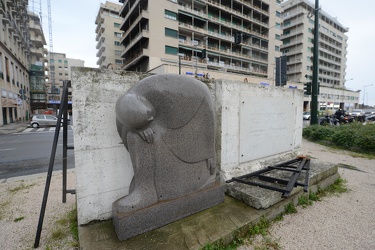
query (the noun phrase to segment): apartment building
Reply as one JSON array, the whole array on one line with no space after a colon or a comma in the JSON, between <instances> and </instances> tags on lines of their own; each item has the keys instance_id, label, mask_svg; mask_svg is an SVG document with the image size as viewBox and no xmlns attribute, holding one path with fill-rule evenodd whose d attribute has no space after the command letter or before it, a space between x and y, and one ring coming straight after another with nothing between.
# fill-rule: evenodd
<instances>
[{"instance_id":1,"label":"apartment building","mask_svg":"<svg viewBox=\"0 0 375 250\"><path fill-rule=\"evenodd\" d=\"M29 16L27 13L27 0L12 1L6 0L0 0L0 87L1 98L0 107L0 126L21 120L26 120L29 118L30 106L29 67L30 57L30 37L28 24Z\"/></svg>"},{"instance_id":2,"label":"apartment building","mask_svg":"<svg viewBox=\"0 0 375 250\"><path fill-rule=\"evenodd\" d=\"M120 28L124 33L121 39L121 43L125 48L122 52L124 63L123 69L133 71L157 73L179 73L192 76L230 79L256 83L274 84L274 78L275 58L280 56L281 12L280 0L162 0L158 1L136 0L119 0L123 4L119 13L123 19Z\"/></svg>"},{"instance_id":3,"label":"apartment building","mask_svg":"<svg viewBox=\"0 0 375 250\"><path fill-rule=\"evenodd\" d=\"M50 79L47 83L47 108L52 109L55 111L58 109L57 105L60 105L61 101L63 85L63 80L71 80L71 67L84 67L84 61L79 59L66 58L66 54L62 53L53 52L48 54L49 61L50 65L49 78ZM71 108L72 100L72 96L68 94L68 108L72 109Z\"/></svg>"},{"instance_id":4,"label":"apartment building","mask_svg":"<svg viewBox=\"0 0 375 250\"><path fill-rule=\"evenodd\" d=\"M318 77L320 85L320 93L318 98L320 109L335 109L342 108L346 110L356 108L359 103L359 92L345 89L347 53L348 39L347 33L349 29L339 22L337 18L333 17L322 9L320 9L319 30L319 70ZM314 26L314 13L315 5L312 1L306 0L290 0L282 3L283 11L282 17L283 19L282 34L281 38L282 42L281 50L283 55L287 56L287 77L289 85L299 85L299 88L303 88L303 83L311 82L313 66ZM306 95L304 105L304 110L310 110L310 97Z\"/></svg>"},{"instance_id":5,"label":"apartment building","mask_svg":"<svg viewBox=\"0 0 375 250\"><path fill-rule=\"evenodd\" d=\"M29 18L29 28L30 42L29 46L30 50L29 82L30 88L30 104L32 113L38 113L38 110L42 110L46 109L46 77L45 72L49 68L45 66L48 61L47 58L48 50L43 47L47 44L45 38L40 21L40 19L38 15L32 12L28 12Z\"/></svg>"},{"instance_id":6,"label":"apartment building","mask_svg":"<svg viewBox=\"0 0 375 250\"><path fill-rule=\"evenodd\" d=\"M123 68L123 60L121 57L121 53L123 49L121 43L122 33L123 33L120 29L120 25L123 19L119 16L119 12L122 5L116 4L108 1L107 0L105 4L101 3L95 22L96 26L96 38L97 44L96 46L98 59L96 63L100 68L119 69Z\"/></svg>"}]
</instances>

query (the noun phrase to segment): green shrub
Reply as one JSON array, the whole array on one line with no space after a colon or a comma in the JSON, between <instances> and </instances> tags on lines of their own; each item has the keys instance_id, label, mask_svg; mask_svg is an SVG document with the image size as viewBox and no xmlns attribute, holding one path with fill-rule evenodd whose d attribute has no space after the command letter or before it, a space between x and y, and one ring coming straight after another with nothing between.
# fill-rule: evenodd
<instances>
[{"instance_id":1,"label":"green shrub","mask_svg":"<svg viewBox=\"0 0 375 250\"><path fill-rule=\"evenodd\" d=\"M370 153L375 153L375 124L370 124L364 125L358 122L354 122L354 123L337 126L331 126L333 127L316 125L309 126L303 129L303 137L310 140L315 141L326 141L331 143L335 146L345 149L349 149L355 151L365 152Z\"/></svg>"},{"instance_id":2,"label":"green shrub","mask_svg":"<svg viewBox=\"0 0 375 250\"><path fill-rule=\"evenodd\" d=\"M303 129L303 136L309 139L314 141L321 140L329 140L329 139L332 135L335 129L328 126L312 125L313 126L309 126Z\"/></svg>"}]
</instances>

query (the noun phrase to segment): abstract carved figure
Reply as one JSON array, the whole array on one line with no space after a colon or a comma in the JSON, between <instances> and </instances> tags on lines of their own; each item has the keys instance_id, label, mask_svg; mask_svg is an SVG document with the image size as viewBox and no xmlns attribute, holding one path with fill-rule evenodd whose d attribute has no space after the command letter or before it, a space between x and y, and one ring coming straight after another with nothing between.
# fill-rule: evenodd
<instances>
[{"instance_id":1,"label":"abstract carved figure","mask_svg":"<svg viewBox=\"0 0 375 250\"><path fill-rule=\"evenodd\" d=\"M128 195L116 201L113 206L113 211L115 219L141 210L163 201L163 207L169 201L190 195L201 190L210 189L219 183L215 168L214 125L214 116L212 98L207 86L198 80L189 77L177 75L155 75L143 79L117 100L115 109L117 129L127 150L129 151L134 170L134 176L130 186Z\"/></svg>"}]
</instances>

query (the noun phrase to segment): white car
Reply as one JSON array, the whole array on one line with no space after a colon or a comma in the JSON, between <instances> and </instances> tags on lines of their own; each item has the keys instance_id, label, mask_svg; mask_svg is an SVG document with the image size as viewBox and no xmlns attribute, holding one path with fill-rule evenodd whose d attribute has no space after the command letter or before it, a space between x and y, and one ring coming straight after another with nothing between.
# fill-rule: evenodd
<instances>
[{"instance_id":1,"label":"white car","mask_svg":"<svg viewBox=\"0 0 375 250\"><path fill-rule=\"evenodd\" d=\"M354 109L356 110L352 110L351 115L354 117L362 116L366 113L362 110L360 109Z\"/></svg>"},{"instance_id":2,"label":"white car","mask_svg":"<svg viewBox=\"0 0 375 250\"><path fill-rule=\"evenodd\" d=\"M33 128L37 128L40 126L56 126L58 118L52 115L40 114L33 116L30 122L30 124ZM61 127L63 124L61 120L61 122Z\"/></svg>"},{"instance_id":3,"label":"white car","mask_svg":"<svg viewBox=\"0 0 375 250\"><path fill-rule=\"evenodd\" d=\"M310 120L311 116L311 113L309 112L305 112L307 111L303 112L303 119L306 120Z\"/></svg>"}]
</instances>

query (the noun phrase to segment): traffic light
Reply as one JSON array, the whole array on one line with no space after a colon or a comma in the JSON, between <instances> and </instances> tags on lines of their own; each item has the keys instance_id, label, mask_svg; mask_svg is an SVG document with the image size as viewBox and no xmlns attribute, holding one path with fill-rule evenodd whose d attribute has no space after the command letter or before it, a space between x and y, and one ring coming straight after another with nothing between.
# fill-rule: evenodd
<instances>
[{"instance_id":1,"label":"traffic light","mask_svg":"<svg viewBox=\"0 0 375 250\"><path fill-rule=\"evenodd\" d=\"M206 58L206 53L207 55L206 50L207 49L203 49L202 52L201 58L204 59Z\"/></svg>"},{"instance_id":2,"label":"traffic light","mask_svg":"<svg viewBox=\"0 0 375 250\"><path fill-rule=\"evenodd\" d=\"M311 82L306 82L308 83L304 83L304 94L307 95L311 95L312 88L311 90L312 85Z\"/></svg>"},{"instance_id":3,"label":"traffic light","mask_svg":"<svg viewBox=\"0 0 375 250\"><path fill-rule=\"evenodd\" d=\"M242 41L242 33L240 32L236 32L235 35L235 44L240 44Z\"/></svg>"}]
</instances>

